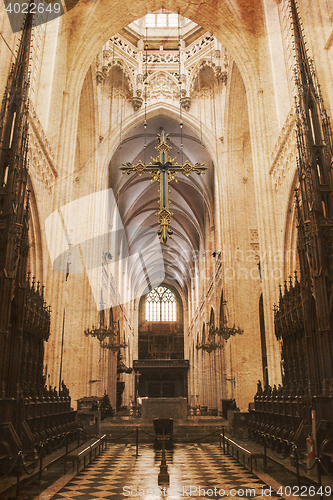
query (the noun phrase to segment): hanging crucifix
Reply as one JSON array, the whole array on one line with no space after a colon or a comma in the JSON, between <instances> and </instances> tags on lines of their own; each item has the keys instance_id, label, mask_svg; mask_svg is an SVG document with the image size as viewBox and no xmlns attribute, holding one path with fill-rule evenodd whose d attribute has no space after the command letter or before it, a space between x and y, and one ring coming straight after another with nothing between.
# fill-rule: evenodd
<instances>
[{"instance_id":1,"label":"hanging crucifix","mask_svg":"<svg viewBox=\"0 0 333 500\"><path fill-rule=\"evenodd\" d=\"M145 164L140 160L137 164L125 163L119 168L125 173L130 174L134 172L141 176L146 171L153 174L151 182L155 180L160 182L160 187L159 191L160 197L160 209L156 214L158 217L161 229L157 232L163 244L166 244L169 236L174 233L169 227L173 213L169 209L169 182L173 180L177 181L175 176L179 171L188 176L194 172L199 175L207 169L204 165L197 163L193 166L187 159L182 165L175 163L175 158L171 159L168 153L173 148L167 144L169 137L163 130L158 135L159 144L154 148L159 151L159 158L151 158L154 163Z\"/></svg>"}]
</instances>

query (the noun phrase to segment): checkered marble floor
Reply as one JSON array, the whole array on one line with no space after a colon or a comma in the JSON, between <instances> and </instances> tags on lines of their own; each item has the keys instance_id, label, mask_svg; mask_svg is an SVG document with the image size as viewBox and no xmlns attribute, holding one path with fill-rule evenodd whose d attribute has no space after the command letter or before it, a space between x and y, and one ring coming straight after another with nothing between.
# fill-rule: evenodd
<instances>
[{"instance_id":1,"label":"checkered marble floor","mask_svg":"<svg viewBox=\"0 0 333 500\"><path fill-rule=\"evenodd\" d=\"M118 444L109 446L107 450L82 472L67 483L63 488L50 498L54 500L86 500L97 499L101 500L135 498L150 500L156 500L162 498L169 500L178 500L186 498L197 499L207 498L216 499L248 498L277 500L282 498L276 495L256 476L229 456L224 456L222 451L217 445L209 444L177 445L174 450L165 452L169 476L169 485L164 484L158 485L158 478L162 455L162 451L154 451L150 445L142 445L139 450L140 456L135 458L135 448L131 446Z\"/></svg>"}]
</instances>

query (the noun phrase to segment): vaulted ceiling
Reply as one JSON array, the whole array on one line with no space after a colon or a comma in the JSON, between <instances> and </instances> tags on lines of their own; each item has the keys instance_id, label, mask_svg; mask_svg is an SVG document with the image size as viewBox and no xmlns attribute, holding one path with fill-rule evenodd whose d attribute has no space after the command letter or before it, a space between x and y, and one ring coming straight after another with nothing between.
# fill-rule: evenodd
<instances>
[{"instance_id":1,"label":"vaulted ceiling","mask_svg":"<svg viewBox=\"0 0 333 500\"><path fill-rule=\"evenodd\" d=\"M204 174L198 175L194 173L187 177L179 172L176 176L177 182L173 181L169 184L170 192L169 196L170 208L173 214L170 228L174 231L166 245L161 244L165 276L163 281L172 285L184 292L193 273L195 259L199 252L203 250L205 234L205 223L213 224L213 191L214 167L212 161L199 137L187 126L183 126L183 156L181 149L181 135L179 121L161 114L148 120L147 133L147 149L144 151L144 129L141 120L124 138L110 161L110 186L113 190L118 204L121 219L125 227L130 229L128 233L128 244L132 252L138 242L138 231L132 228L141 226L153 228L157 232L159 228L158 219L156 215L159 208L159 185L156 181L152 181L152 174L144 173L140 176L134 173L127 175L122 173L119 168L124 163L130 162L134 164L140 160L148 163L159 154L155 148L158 144L157 135L163 129L169 136L169 145L173 147L170 153L170 158L176 158L177 163L188 159L192 164L199 163L204 163L208 168ZM136 286L144 288L146 282L145 269L136 275ZM150 255L149 264L152 270L156 264L157 255Z\"/></svg>"}]
</instances>

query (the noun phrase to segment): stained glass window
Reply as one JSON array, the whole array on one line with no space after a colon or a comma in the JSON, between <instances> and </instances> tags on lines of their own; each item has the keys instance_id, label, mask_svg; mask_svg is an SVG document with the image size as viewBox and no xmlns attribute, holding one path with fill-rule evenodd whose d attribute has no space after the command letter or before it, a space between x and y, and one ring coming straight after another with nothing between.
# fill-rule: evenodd
<instances>
[{"instance_id":1,"label":"stained glass window","mask_svg":"<svg viewBox=\"0 0 333 500\"><path fill-rule=\"evenodd\" d=\"M146 321L167 321L172 322L176 321L176 299L174 293L169 289L165 287L161 286L156 288L149 293L146 298Z\"/></svg>"}]
</instances>

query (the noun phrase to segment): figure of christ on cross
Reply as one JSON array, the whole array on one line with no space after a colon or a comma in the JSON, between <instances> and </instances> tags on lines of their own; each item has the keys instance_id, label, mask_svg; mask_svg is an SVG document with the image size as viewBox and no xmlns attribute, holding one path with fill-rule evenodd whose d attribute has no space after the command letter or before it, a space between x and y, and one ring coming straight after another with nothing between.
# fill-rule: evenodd
<instances>
[{"instance_id":1,"label":"figure of christ on cross","mask_svg":"<svg viewBox=\"0 0 333 500\"><path fill-rule=\"evenodd\" d=\"M163 244L166 244L169 236L174 233L169 227L173 213L169 209L169 182L173 180L177 181L175 176L179 171L187 176L194 172L199 175L204 172L207 168L202 164L197 163L193 166L187 159L182 165L175 163L175 158L171 159L168 153L173 148L167 144L169 137L163 130L158 135L159 144L155 147L159 152L159 157L155 158L151 158L154 163L145 164L140 160L137 164L125 163L119 168L125 173L130 174L134 172L140 176L145 172L153 173L151 182L155 180L160 182L160 187L159 191L160 197L160 209L156 214L158 217L161 229L157 232Z\"/></svg>"}]
</instances>

